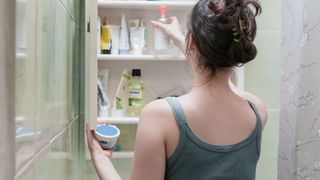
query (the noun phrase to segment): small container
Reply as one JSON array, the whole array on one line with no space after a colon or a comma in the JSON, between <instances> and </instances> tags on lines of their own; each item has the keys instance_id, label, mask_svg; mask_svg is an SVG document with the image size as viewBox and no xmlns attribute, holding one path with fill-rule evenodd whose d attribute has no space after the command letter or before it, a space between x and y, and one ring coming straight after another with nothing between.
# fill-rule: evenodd
<instances>
[{"instance_id":1,"label":"small container","mask_svg":"<svg viewBox=\"0 0 320 180\"><path fill-rule=\"evenodd\" d=\"M100 144L103 149L111 149L115 146L120 135L120 131L116 126L112 125L99 125L95 130L95 135L97 139L98 139Z\"/></svg>"}]
</instances>

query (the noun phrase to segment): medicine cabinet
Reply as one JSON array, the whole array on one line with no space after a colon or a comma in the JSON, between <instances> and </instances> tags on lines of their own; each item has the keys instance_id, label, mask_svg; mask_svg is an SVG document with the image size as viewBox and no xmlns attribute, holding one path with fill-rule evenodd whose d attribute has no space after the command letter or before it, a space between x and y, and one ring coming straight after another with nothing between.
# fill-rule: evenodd
<instances>
[{"instance_id":1,"label":"medicine cabinet","mask_svg":"<svg viewBox=\"0 0 320 180\"><path fill-rule=\"evenodd\" d=\"M137 68L141 69L142 79L145 84L145 99L146 103L156 99L159 97L164 97L172 95L180 95L186 93L191 88L192 78L191 72L183 55L177 51L171 55L154 55L153 50L154 28L150 25L150 21L156 19L159 14L158 7L165 4L168 8L168 15L177 17L185 33L186 22L189 14L196 1L123 1L91 0L90 31L90 58L87 58L86 67L90 78L86 78L86 120L90 122L91 129L95 128L97 121L102 120L107 120L119 126L122 134L120 138L124 138L125 143L120 150L115 152L113 158L133 158L133 146L136 127L139 121L139 117L112 117L114 116L102 117L98 117L97 100L97 80L98 72L102 70L108 70L108 78L106 86L106 91L112 105L124 68L129 70ZM107 17L110 25L116 25L120 27L121 17L124 13L127 21L131 19L139 19L143 18L147 24L147 53L144 55L103 55L99 53L97 42L97 16L103 17ZM237 77L237 83L240 88L243 88L243 67L236 70Z\"/></svg>"}]
</instances>

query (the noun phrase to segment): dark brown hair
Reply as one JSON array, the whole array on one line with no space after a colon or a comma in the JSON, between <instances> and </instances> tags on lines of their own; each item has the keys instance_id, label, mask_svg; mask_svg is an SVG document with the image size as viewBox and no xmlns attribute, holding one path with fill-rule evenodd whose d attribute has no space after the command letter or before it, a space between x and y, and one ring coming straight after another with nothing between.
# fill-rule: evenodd
<instances>
[{"instance_id":1,"label":"dark brown hair","mask_svg":"<svg viewBox=\"0 0 320 180\"><path fill-rule=\"evenodd\" d=\"M213 76L217 70L235 66L240 66L254 59L258 53L253 41L255 39L257 28L255 17L261 13L261 7L259 1L255 0L199 0L193 9L190 15L188 24L187 47L186 53L189 54L193 51L190 47L190 41L196 48L196 54L199 60L198 64L201 69L208 71L209 75Z\"/></svg>"}]
</instances>

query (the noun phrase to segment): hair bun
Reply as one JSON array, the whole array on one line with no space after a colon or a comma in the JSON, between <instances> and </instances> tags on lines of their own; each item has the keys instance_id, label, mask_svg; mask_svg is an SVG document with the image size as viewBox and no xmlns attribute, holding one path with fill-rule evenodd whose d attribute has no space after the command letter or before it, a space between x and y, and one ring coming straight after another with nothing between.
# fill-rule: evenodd
<instances>
[{"instance_id":1,"label":"hair bun","mask_svg":"<svg viewBox=\"0 0 320 180\"><path fill-rule=\"evenodd\" d=\"M207 5L210 10L216 13L216 12L225 8L225 4L223 0L210 0Z\"/></svg>"},{"instance_id":2,"label":"hair bun","mask_svg":"<svg viewBox=\"0 0 320 180\"><path fill-rule=\"evenodd\" d=\"M195 6L190 17L188 31L189 35L187 37L193 40L188 42L193 42L197 50L197 54L199 58L199 66L214 73L216 69L242 65L254 59L257 54L257 49L253 42L256 34L256 24L255 17L261 13L261 7L258 0L199 0Z\"/></svg>"}]
</instances>

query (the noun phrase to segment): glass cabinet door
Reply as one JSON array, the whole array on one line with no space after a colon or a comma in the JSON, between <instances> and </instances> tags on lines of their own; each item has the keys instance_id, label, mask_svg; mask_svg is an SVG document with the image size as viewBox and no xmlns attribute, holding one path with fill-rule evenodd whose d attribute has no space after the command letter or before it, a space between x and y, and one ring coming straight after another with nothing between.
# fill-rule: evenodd
<instances>
[{"instance_id":1,"label":"glass cabinet door","mask_svg":"<svg viewBox=\"0 0 320 180\"><path fill-rule=\"evenodd\" d=\"M85 43L86 49L85 47L86 52L85 65L85 121L90 123L90 127L93 128L96 126L97 112L97 52L97 32L97 8L98 10L97 4L97 0L86 0L86 4L85 15L87 24L86 31Z\"/></svg>"}]
</instances>

